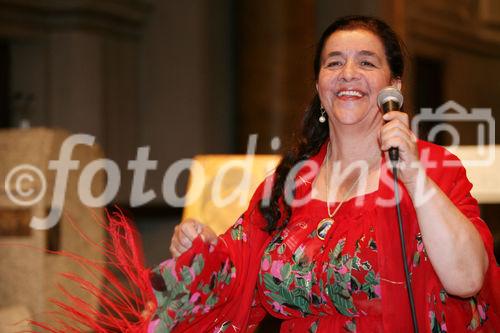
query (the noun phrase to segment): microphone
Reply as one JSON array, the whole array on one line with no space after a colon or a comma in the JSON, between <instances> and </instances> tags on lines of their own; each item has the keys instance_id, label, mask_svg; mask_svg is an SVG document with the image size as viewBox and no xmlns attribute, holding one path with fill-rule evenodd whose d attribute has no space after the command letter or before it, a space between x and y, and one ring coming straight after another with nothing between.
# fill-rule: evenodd
<instances>
[{"instance_id":1,"label":"microphone","mask_svg":"<svg viewBox=\"0 0 500 333\"><path fill-rule=\"evenodd\" d=\"M400 205L398 185L398 175L397 168L395 164L399 158L399 153L398 148L392 146L389 150L389 155L393 169L394 181L394 195L396 206L396 211L398 220L399 232L403 262L403 265L405 277L405 283L408 295L409 303L411 311L413 327L413 332L418 333L418 325L411 282L409 271L406 258L406 249L402 218ZM384 114L391 111L400 111L403 104L403 97L400 91L396 88L392 86L389 86L382 89L377 96L377 101L378 107L382 110Z\"/></svg>"},{"instance_id":2,"label":"microphone","mask_svg":"<svg viewBox=\"0 0 500 333\"><path fill-rule=\"evenodd\" d=\"M392 86L389 86L382 89L379 93L377 99L378 107L382 110L384 114L391 111L400 111L404 100L402 95L400 91L396 88ZM398 148L392 147L389 150L389 156L391 161L394 162L398 161L399 157L399 153Z\"/></svg>"}]
</instances>

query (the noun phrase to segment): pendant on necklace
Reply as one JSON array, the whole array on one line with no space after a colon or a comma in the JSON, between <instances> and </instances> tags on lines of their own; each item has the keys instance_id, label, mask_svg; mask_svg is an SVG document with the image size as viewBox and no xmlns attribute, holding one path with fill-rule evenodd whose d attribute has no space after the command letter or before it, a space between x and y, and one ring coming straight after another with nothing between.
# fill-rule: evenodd
<instances>
[{"instance_id":1,"label":"pendant on necklace","mask_svg":"<svg viewBox=\"0 0 500 333\"><path fill-rule=\"evenodd\" d=\"M329 230L333 225L335 222L333 218L328 217L323 219L318 223L317 230L317 236L320 240L324 240Z\"/></svg>"}]
</instances>

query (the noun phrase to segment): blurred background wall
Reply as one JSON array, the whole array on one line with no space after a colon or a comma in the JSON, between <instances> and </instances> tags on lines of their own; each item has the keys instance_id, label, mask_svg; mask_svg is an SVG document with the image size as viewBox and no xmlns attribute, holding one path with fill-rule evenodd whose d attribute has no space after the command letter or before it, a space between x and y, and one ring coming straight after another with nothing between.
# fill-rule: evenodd
<instances>
[{"instance_id":1,"label":"blurred background wall","mask_svg":"<svg viewBox=\"0 0 500 333\"><path fill-rule=\"evenodd\" d=\"M166 257L171 230L180 217L181 209L167 206L161 195L161 182L166 169L180 159L207 153L245 153L249 133L259 133L257 153L271 153L270 140L277 135L285 143L290 140L313 93L312 57L316 40L323 29L335 18L347 14L366 14L378 16L388 21L405 40L410 56L404 86L407 109L416 114L421 107L436 107L449 100L454 100L465 107L488 107L498 116L500 110L500 6L496 0L351 0L286 0L264 1L199 0L185 1L161 0L0 0L0 125L4 128L22 126L63 128L73 132L91 133L103 147L107 157L117 162L121 169L122 181L116 203L130 210L144 235L148 260L151 265ZM129 207L131 175L126 163L136 157L137 147L150 146L150 159L158 161L157 171L148 171L146 188L156 191L156 199L139 207ZM472 144L476 141L475 126L460 125L462 143ZM499 207L484 205L483 214L493 228ZM182 193L185 177L177 185ZM440 137L441 144L449 138ZM497 143L500 134L496 129Z\"/></svg>"}]
</instances>

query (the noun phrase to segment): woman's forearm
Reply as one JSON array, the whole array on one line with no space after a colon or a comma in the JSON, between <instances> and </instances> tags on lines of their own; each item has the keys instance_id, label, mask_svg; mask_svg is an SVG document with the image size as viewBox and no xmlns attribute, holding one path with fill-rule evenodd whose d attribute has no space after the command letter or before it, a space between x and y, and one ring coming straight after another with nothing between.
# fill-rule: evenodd
<instances>
[{"instance_id":1,"label":"woman's forearm","mask_svg":"<svg viewBox=\"0 0 500 333\"><path fill-rule=\"evenodd\" d=\"M468 297L476 294L481 288L485 273L488 267L488 257L481 236L472 223L454 204L429 177L424 176L418 189L416 185L407 187L415 207L424 245L428 256L441 282L448 293L460 297ZM422 193L433 193L428 200L422 200Z\"/></svg>"}]
</instances>

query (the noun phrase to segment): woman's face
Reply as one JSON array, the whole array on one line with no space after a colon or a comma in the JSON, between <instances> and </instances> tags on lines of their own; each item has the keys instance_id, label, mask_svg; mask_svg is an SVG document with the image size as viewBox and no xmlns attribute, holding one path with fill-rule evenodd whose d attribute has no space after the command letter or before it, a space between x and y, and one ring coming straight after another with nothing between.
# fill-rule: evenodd
<instances>
[{"instance_id":1,"label":"woman's face","mask_svg":"<svg viewBox=\"0 0 500 333\"><path fill-rule=\"evenodd\" d=\"M322 104L331 120L343 124L355 124L367 119L377 117L379 110L377 104L377 96L380 90L391 84L400 88L400 80L391 80L391 74L382 43L378 36L369 31L360 29L349 31L338 31L334 33L327 39L322 52L320 70L316 87Z\"/></svg>"}]
</instances>

